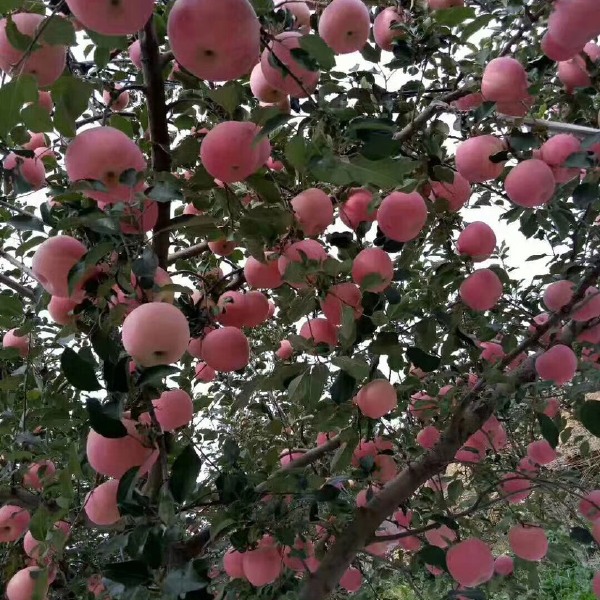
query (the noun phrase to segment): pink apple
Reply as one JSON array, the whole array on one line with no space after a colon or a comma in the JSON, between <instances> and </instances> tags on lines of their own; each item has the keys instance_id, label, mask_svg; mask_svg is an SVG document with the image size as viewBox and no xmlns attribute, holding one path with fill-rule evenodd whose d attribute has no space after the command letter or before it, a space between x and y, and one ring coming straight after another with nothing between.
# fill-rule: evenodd
<instances>
[{"instance_id":1,"label":"pink apple","mask_svg":"<svg viewBox=\"0 0 600 600\"><path fill-rule=\"evenodd\" d=\"M361 251L354 259L352 267L352 279L356 284L369 291L376 292L380 292L386 289L390 285L394 275L393 264L388 254L380 248L368 248ZM363 281L372 274L378 277L380 281L369 282L368 279L363 287Z\"/></svg>"},{"instance_id":2,"label":"pink apple","mask_svg":"<svg viewBox=\"0 0 600 600\"><path fill-rule=\"evenodd\" d=\"M188 346L190 338L189 326L186 318L180 310L171 304L155 302L139 305L125 319L122 330L122 338L124 347L137 364L144 367L149 367L162 364L171 364L180 360Z\"/></svg>"},{"instance_id":3,"label":"pink apple","mask_svg":"<svg viewBox=\"0 0 600 600\"><path fill-rule=\"evenodd\" d=\"M152 14L154 7L154 0L95 0L91 3L87 0L67 0L67 4L75 18L86 28L106 36L118 36L131 35L143 28Z\"/></svg>"},{"instance_id":4,"label":"pink apple","mask_svg":"<svg viewBox=\"0 0 600 600\"><path fill-rule=\"evenodd\" d=\"M16 349L21 357L25 358L29 354L30 348L30 335L25 335L21 336L16 334L17 329L11 329L4 334L2 341L2 348L12 348Z\"/></svg>"},{"instance_id":5,"label":"pink apple","mask_svg":"<svg viewBox=\"0 0 600 600\"><path fill-rule=\"evenodd\" d=\"M362 49L367 42L371 27L369 10L362 0L333 0L323 11L320 17L318 27L319 36L333 49L336 54L348 54Z\"/></svg>"},{"instance_id":6,"label":"pink apple","mask_svg":"<svg viewBox=\"0 0 600 600\"><path fill-rule=\"evenodd\" d=\"M301 33L294 31L286 31L275 36L268 44L261 56L261 66L264 77L273 88L297 98L302 98L306 97L315 90L320 76L320 72L308 70L295 59L291 51L300 47ZM287 72L283 72L281 66L274 66L273 60L283 65ZM293 74L292 78L289 73Z\"/></svg>"},{"instance_id":7,"label":"pink apple","mask_svg":"<svg viewBox=\"0 0 600 600\"><path fill-rule=\"evenodd\" d=\"M137 172L146 171L147 163L140 149L126 134L119 130L108 126L100 126L80 132L69 144L65 156L65 165L70 181L91 180L100 181L108 191L84 190L85 195L97 201L109 204L121 202L132 202L135 197L135 192L141 192L145 184L140 182L132 188L120 182L121 175L126 171L133 170Z\"/></svg>"},{"instance_id":8,"label":"pink apple","mask_svg":"<svg viewBox=\"0 0 600 600\"><path fill-rule=\"evenodd\" d=\"M0 69L5 73L13 76L23 74L31 74L36 78L39 86L44 87L52 85L62 74L66 64L67 47L62 45L50 45L45 42L42 36L37 35L45 18L42 14L21 12L12 15L13 22L20 33L31 38L36 38L40 47L30 52L25 57L25 51L14 47L9 40L6 30L7 26L7 19L0 20ZM19 65L17 73L13 72L13 65Z\"/></svg>"},{"instance_id":9,"label":"pink apple","mask_svg":"<svg viewBox=\"0 0 600 600\"><path fill-rule=\"evenodd\" d=\"M295 196L291 201L291 205L300 227L307 236L316 236L322 234L328 226L332 224L334 219L333 210L333 206L329 197L325 192L316 188L310 188Z\"/></svg>"},{"instance_id":10,"label":"pink apple","mask_svg":"<svg viewBox=\"0 0 600 600\"><path fill-rule=\"evenodd\" d=\"M229 81L247 74L257 62L260 51L260 24L251 3L247 0L176 0L170 11L167 28L170 43L176 61L197 77L209 81Z\"/></svg>"},{"instance_id":11,"label":"pink apple","mask_svg":"<svg viewBox=\"0 0 600 600\"><path fill-rule=\"evenodd\" d=\"M418 237L425 225L428 213L425 201L419 193L415 192L408 194L401 192L393 192L384 198L377 212L377 222L383 233L390 239L401 242L406 242Z\"/></svg>"},{"instance_id":12,"label":"pink apple","mask_svg":"<svg viewBox=\"0 0 600 600\"><path fill-rule=\"evenodd\" d=\"M459 289L459 294L463 302L470 308L477 311L484 311L489 310L496 305L503 293L503 287L501 282L495 272L489 269L480 269L475 271L464 280Z\"/></svg>"},{"instance_id":13,"label":"pink apple","mask_svg":"<svg viewBox=\"0 0 600 600\"><path fill-rule=\"evenodd\" d=\"M0 543L13 542L17 540L26 532L29 527L31 517L29 511L21 507L8 504L6 504L0 508Z\"/></svg>"},{"instance_id":14,"label":"pink apple","mask_svg":"<svg viewBox=\"0 0 600 600\"><path fill-rule=\"evenodd\" d=\"M459 144L456 149L455 162L458 172L468 181L472 183L479 183L484 182L498 178L502 172L504 167L504 161L496 162L492 162L490 158L506 150L506 147L503 141L491 135L482 135L467 139Z\"/></svg>"},{"instance_id":15,"label":"pink apple","mask_svg":"<svg viewBox=\"0 0 600 600\"><path fill-rule=\"evenodd\" d=\"M248 363L250 359L250 350L248 340L244 334L237 328L228 326L209 332L204 339L202 347L202 358L209 366L217 371L227 372L236 371L244 368Z\"/></svg>"},{"instance_id":16,"label":"pink apple","mask_svg":"<svg viewBox=\"0 0 600 600\"><path fill-rule=\"evenodd\" d=\"M86 514L92 523L102 526L112 525L118 521L121 517L117 503L117 494L119 481L115 479L111 479L101 484L92 490L86 497L84 508Z\"/></svg>"}]
</instances>

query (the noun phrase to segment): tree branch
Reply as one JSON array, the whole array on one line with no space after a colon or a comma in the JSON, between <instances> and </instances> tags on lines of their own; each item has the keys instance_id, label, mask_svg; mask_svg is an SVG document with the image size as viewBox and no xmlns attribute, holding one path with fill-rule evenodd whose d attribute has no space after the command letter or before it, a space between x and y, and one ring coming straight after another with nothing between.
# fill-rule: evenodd
<instances>
[{"instance_id":1,"label":"tree branch","mask_svg":"<svg viewBox=\"0 0 600 600\"><path fill-rule=\"evenodd\" d=\"M314 463L328 453L338 448L342 444L340 436L335 436L323 444L305 452L302 456L292 461L285 466L276 471L263 482L255 487L256 492L261 493L268 490L269 484L278 476L283 473L288 472L293 469L299 469Z\"/></svg>"},{"instance_id":2,"label":"tree branch","mask_svg":"<svg viewBox=\"0 0 600 600\"><path fill-rule=\"evenodd\" d=\"M495 116L498 120L513 124L521 124L533 127L542 127L557 133L568 133L581 137L600 134L600 129L593 128L569 123L565 123L538 119L527 117L523 118L519 117L515 117L500 115Z\"/></svg>"},{"instance_id":3,"label":"tree branch","mask_svg":"<svg viewBox=\"0 0 600 600\"><path fill-rule=\"evenodd\" d=\"M208 248L208 242L202 242L197 244L173 253L168 256L167 260L167 264L173 264L178 260L183 259L192 258L204 253Z\"/></svg>"},{"instance_id":4,"label":"tree branch","mask_svg":"<svg viewBox=\"0 0 600 600\"><path fill-rule=\"evenodd\" d=\"M426 124L429 119L437 113L444 110L449 102L456 100L473 92L469 87L465 87L442 95L437 99L433 101L408 124L401 130L393 135L393 140L403 141L407 140L413 135L415 131L419 129Z\"/></svg>"},{"instance_id":5,"label":"tree branch","mask_svg":"<svg viewBox=\"0 0 600 600\"><path fill-rule=\"evenodd\" d=\"M170 141L168 127L164 80L162 74L162 65L153 17L152 16L139 36L142 55L142 61L144 80L147 91L146 98L148 110L150 137L152 145L152 167L154 174L171 171ZM166 269L169 246L169 231L159 231L167 226L170 220L170 202L158 204L159 210L158 219L154 229L157 234L154 239L154 249L161 267Z\"/></svg>"},{"instance_id":6,"label":"tree branch","mask_svg":"<svg viewBox=\"0 0 600 600\"><path fill-rule=\"evenodd\" d=\"M22 209L21 208L3 200L0 200L0 206L13 211L17 213L27 217L30 217L35 216L30 213Z\"/></svg>"},{"instance_id":7,"label":"tree branch","mask_svg":"<svg viewBox=\"0 0 600 600\"><path fill-rule=\"evenodd\" d=\"M28 288L13 280L9 277L5 275L0 273L0 283L12 289L20 295L26 297L30 299L34 299L35 295L34 291Z\"/></svg>"},{"instance_id":8,"label":"tree branch","mask_svg":"<svg viewBox=\"0 0 600 600\"><path fill-rule=\"evenodd\" d=\"M39 283L39 281L37 277L30 268L10 255L10 254L3 250L0 250L0 258L2 258L11 264L23 273L30 277L32 279Z\"/></svg>"},{"instance_id":9,"label":"tree branch","mask_svg":"<svg viewBox=\"0 0 600 600\"><path fill-rule=\"evenodd\" d=\"M511 393L518 385L535 379L535 363L536 355L532 355L518 368L506 377L506 381L490 388L486 397L482 396L488 383L483 379L464 397L437 445L421 459L410 464L364 507L357 509L355 516L337 538L334 546L325 556L318 570L308 578L300 595L300 600L323 600L329 596L356 555L371 539L382 522L400 505L406 502L421 485L444 470L452 460L457 451L471 435L477 431L493 413L497 401ZM584 297L585 291L600 274L600 258L596 258L591 269L580 283L570 303L560 311L551 315L547 323L528 338L498 364L501 370L523 351L536 344L547 331L572 312L576 304ZM568 327L559 340L563 343L570 343L576 334L577 327Z\"/></svg>"}]
</instances>

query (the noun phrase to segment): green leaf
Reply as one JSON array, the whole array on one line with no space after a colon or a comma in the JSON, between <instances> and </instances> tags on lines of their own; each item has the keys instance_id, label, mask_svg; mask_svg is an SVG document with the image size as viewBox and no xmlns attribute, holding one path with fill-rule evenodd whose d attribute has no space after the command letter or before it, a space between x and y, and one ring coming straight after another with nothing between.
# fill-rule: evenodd
<instances>
[{"instance_id":1,"label":"green leaf","mask_svg":"<svg viewBox=\"0 0 600 600\"><path fill-rule=\"evenodd\" d=\"M364 359L343 356L332 358L332 363L357 380L365 379L369 374L370 368L369 364Z\"/></svg>"},{"instance_id":2,"label":"green leaf","mask_svg":"<svg viewBox=\"0 0 600 600\"><path fill-rule=\"evenodd\" d=\"M271 12L274 10L274 0L251 0L251 3L256 12L258 16L261 16Z\"/></svg>"},{"instance_id":3,"label":"green leaf","mask_svg":"<svg viewBox=\"0 0 600 600\"><path fill-rule=\"evenodd\" d=\"M172 153L173 167L193 167L197 164L200 148L200 143L198 139L193 136L187 136L174 148Z\"/></svg>"},{"instance_id":4,"label":"green leaf","mask_svg":"<svg viewBox=\"0 0 600 600\"><path fill-rule=\"evenodd\" d=\"M56 45L71 46L76 44L76 34L72 23L70 20L58 15L52 15L46 22L41 37L48 45Z\"/></svg>"},{"instance_id":5,"label":"green leaf","mask_svg":"<svg viewBox=\"0 0 600 600\"><path fill-rule=\"evenodd\" d=\"M338 158L332 156L315 159L310 162L309 169L314 176L322 181L340 185L350 185L354 183L362 185L373 185L384 188L395 188L404 182L404 176L417 168L420 163L411 159L403 158L396 159L388 158L377 160L372 160L360 155L350 159L346 157Z\"/></svg>"},{"instance_id":6,"label":"green leaf","mask_svg":"<svg viewBox=\"0 0 600 600\"><path fill-rule=\"evenodd\" d=\"M355 450L359 442L359 436L357 432L352 429L347 429L340 434L340 438L342 443L334 455L331 461L331 473L344 471L350 464Z\"/></svg>"},{"instance_id":7,"label":"green leaf","mask_svg":"<svg viewBox=\"0 0 600 600\"><path fill-rule=\"evenodd\" d=\"M114 412L114 406L110 404L106 405L101 404L98 400L94 398L87 399L86 407L89 417L90 425L95 432L106 438L113 439L123 438L128 434L127 429L121 420L115 417Z\"/></svg>"},{"instance_id":8,"label":"green leaf","mask_svg":"<svg viewBox=\"0 0 600 600\"><path fill-rule=\"evenodd\" d=\"M494 14L485 14L476 18L465 26L462 30L461 40L464 42L470 37L488 25L492 21L494 20Z\"/></svg>"},{"instance_id":9,"label":"green leaf","mask_svg":"<svg viewBox=\"0 0 600 600\"><path fill-rule=\"evenodd\" d=\"M8 222L8 224L17 230L24 231L35 231L44 232L44 223L38 218L32 215L31 216L27 215L20 214L11 218Z\"/></svg>"},{"instance_id":10,"label":"green leaf","mask_svg":"<svg viewBox=\"0 0 600 600\"><path fill-rule=\"evenodd\" d=\"M77 389L87 391L96 391L102 389L96 377L94 365L70 348L65 348L61 356L61 369L67 381Z\"/></svg>"},{"instance_id":11,"label":"green leaf","mask_svg":"<svg viewBox=\"0 0 600 600\"><path fill-rule=\"evenodd\" d=\"M300 38L300 47L304 50L317 62L321 69L328 71L335 67L335 55L332 49L328 46L324 40L317 35L305 35Z\"/></svg>"},{"instance_id":12,"label":"green leaf","mask_svg":"<svg viewBox=\"0 0 600 600\"><path fill-rule=\"evenodd\" d=\"M104 361L103 375L106 385L107 392L116 392L129 393L129 357L125 356L116 361L116 363L109 360Z\"/></svg>"},{"instance_id":13,"label":"green leaf","mask_svg":"<svg viewBox=\"0 0 600 600\"><path fill-rule=\"evenodd\" d=\"M360 51L361 56L368 62L379 63L381 59L381 50L377 45L373 46L367 42L364 47Z\"/></svg>"},{"instance_id":14,"label":"green leaf","mask_svg":"<svg viewBox=\"0 0 600 600\"><path fill-rule=\"evenodd\" d=\"M530 132L515 132L510 135L509 139L509 143L510 147L516 150L520 151L524 151L533 149L537 147L539 143L537 136Z\"/></svg>"},{"instance_id":15,"label":"green leaf","mask_svg":"<svg viewBox=\"0 0 600 600\"><path fill-rule=\"evenodd\" d=\"M52 96L55 101L55 105L54 124L60 133L68 137L74 137L76 133L75 120L79 118L88 107L89 100L94 90L93 85L81 79L70 76L63 76L52 87Z\"/></svg>"},{"instance_id":16,"label":"green leaf","mask_svg":"<svg viewBox=\"0 0 600 600\"><path fill-rule=\"evenodd\" d=\"M105 36L91 30L86 30L87 33L91 40L98 46L109 50L124 49L128 47L129 43L127 36Z\"/></svg>"},{"instance_id":17,"label":"green leaf","mask_svg":"<svg viewBox=\"0 0 600 600\"><path fill-rule=\"evenodd\" d=\"M294 404L305 406L310 406L315 404L321 399L328 374L327 368L323 365L316 365L309 373L308 371L295 378L288 387L288 393L290 402Z\"/></svg>"},{"instance_id":18,"label":"green leaf","mask_svg":"<svg viewBox=\"0 0 600 600\"><path fill-rule=\"evenodd\" d=\"M24 123L29 130L36 133L43 132L49 132L53 130L53 125L49 114L46 109L35 103L25 106L21 111L21 117Z\"/></svg>"},{"instance_id":19,"label":"green leaf","mask_svg":"<svg viewBox=\"0 0 600 600\"><path fill-rule=\"evenodd\" d=\"M451 184L454 182L455 174L453 170L439 165L433 166L433 172L434 180Z\"/></svg>"},{"instance_id":20,"label":"green leaf","mask_svg":"<svg viewBox=\"0 0 600 600\"><path fill-rule=\"evenodd\" d=\"M0 106L2 106L2 110L0 110L0 136L5 137L8 133L21 119L20 112L21 107L27 102L33 102L37 100L37 84L32 75L22 75L0 87Z\"/></svg>"},{"instance_id":21,"label":"green leaf","mask_svg":"<svg viewBox=\"0 0 600 600\"><path fill-rule=\"evenodd\" d=\"M294 116L282 113L278 113L272 117L267 120L264 124L260 132L256 137L253 144L255 144L262 139L277 131L293 118L295 118Z\"/></svg>"},{"instance_id":22,"label":"green leaf","mask_svg":"<svg viewBox=\"0 0 600 600\"><path fill-rule=\"evenodd\" d=\"M29 527L32 536L37 540L45 540L47 536L54 519L52 515L46 506L41 504L32 516Z\"/></svg>"},{"instance_id":23,"label":"green leaf","mask_svg":"<svg viewBox=\"0 0 600 600\"><path fill-rule=\"evenodd\" d=\"M168 181L156 181L147 195L147 197L160 203L165 202L170 202L174 200L178 200L183 201L184 197L179 187L176 183Z\"/></svg>"},{"instance_id":24,"label":"green leaf","mask_svg":"<svg viewBox=\"0 0 600 600\"><path fill-rule=\"evenodd\" d=\"M417 347L409 347L406 352L408 358L414 366L419 368L426 372L431 372L436 370L441 365L441 359L438 355L429 354Z\"/></svg>"},{"instance_id":25,"label":"green leaf","mask_svg":"<svg viewBox=\"0 0 600 600\"><path fill-rule=\"evenodd\" d=\"M8 12L22 7L24 0L0 0L0 13L4 14Z\"/></svg>"},{"instance_id":26,"label":"green leaf","mask_svg":"<svg viewBox=\"0 0 600 600\"><path fill-rule=\"evenodd\" d=\"M388 331L381 331L371 344L370 349L373 353L381 355L390 355L396 353L401 350L401 346L399 346L398 335L396 332Z\"/></svg>"},{"instance_id":27,"label":"green leaf","mask_svg":"<svg viewBox=\"0 0 600 600\"><path fill-rule=\"evenodd\" d=\"M565 161L563 165L564 167L575 168L588 168L594 165L594 160L590 157L586 151L572 153Z\"/></svg>"},{"instance_id":28,"label":"green leaf","mask_svg":"<svg viewBox=\"0 0 600 600\"><path fill-rule=\"evenodd\" d=\"M223 108L232 116L238 107L242 104L244 95L242 86L236 82L228 82L226 84L208 92L209 97Z\"/></svg>"},{"instance_id":29,"label":"green leaf","mask_svg":"<svg viewBox=\"0 0 600 600\"><path fill-rule=\"evenodd\" d=\"M541 432L543 436L546 440L552 447L552 448L556 448L559 442L559 431L553 420L549 418L546 414L538 413L537 417Z\"/></svg>"},{"instance_id":30,"label":"green leaf","mask_svg":"<svg viewBox=\"0 0 600 600\"><path fill-rule=\"evenodd\" d=\"M8 15L5 28L7 38L11 46L20 51L34 51L40 48L40 44L34 41L31 36L21 33L17 27L11 15Z\"/></svg>"},{"instance_id":31,"label":"green leaf","mask_svg":"<svg viewBox=\"0 0 600 600\"><path fill-rule=\"evenodd\" d=\"M445 551L438 547L430 545L425 545L415 556L425 563L439 568L447 572L446 557Z\"/></svg>"},{"instance_id":32,"label":"green leaf","mask_svg":"<svg viewBox=\"0 0 600 600\"><path fill-rule=\"evenodd\" d=\"M260 199L268 203L275 203L280 201L281 197L279 189L275 183L270 180L270 176L264 176L257 173L246 178L246 183L256 192Z\"/></svg>"},{"instance_id":33,"label":"green leaf","mask_svg":"<svg viewBox=\"0 0 600 600\"><path fill-rule=\"evenodd\" d=\"M194 562L189 562L186 567L170 571L169 572L163 582L163 593L170 594L178 598L192 591L203 589L207 586L209 582L201 576L194 567Z\"/></svg>"},{"instance_id":34,"label":"green leaf","mask_svg":"<svg viewBox=\"0 0 600 600\"><path fill-rule=\"evenodd\" d=\"M123 584L126 587L134 587L145 584L151 580L151 573L148 567L144 562L137 560L131 560L117 563L111 563L106 565L103 570L103 576L112 581Z\"/></svg>"},{"instance_id":35,"label":"green leaf","mask_svg":"<svg viewBox=\"0 0 600 600\"><path fill-rule=\"evenodd\" d=\"M153 386L162 383L165 378L171 375L178 373L179 368L167 365L158 365L152 367L144 368L144 369L137 382L137 386L141 388L147 386Z\"/></svg>"},{"instance_id":36,"label":"green leaf","mask_svg":"<svg viewBox=\"0 0 600 600\"><path fill-rule=\"evenodd\" d=\"M23 313L23 307L21 299L15 295L2 292L0 295L0 315L3 315L11 317L21 317Z\"/></svg>"},{"instance_id":37,"label":"green leaf","mask_svg":"<svg viewBox=\"0 0 600 600\"><path fill-rule=\"evenodd\" d=\"M132 492L138 479L139 467L137 466L131 468L120 478L117 493L117 503L119 507L128 507L131 501ZM124 515L127 511L121 513Z\"/></svg>"},{"instance_id":38,"label":"green leaf","mask_svg":"<svg viewBox=\"0 0 600 600\"><path fill-rule=\"evenodd\" d=\"M308 164L311 153L311 150L307 141L300 135L296 135L287 142L285 149L285 156L287 161L297 170L303 172Z\"/></svg>"},{"instance_id":39,"label":"green leaf","mask_svg":"<svg viewBox=\"0 0 600 600\"><path fill-rule=\"evenodd\" d=\"M580 420L584 427L596 437L600 437L600 402L594 401L585 401L580 410Z\"/></svg>"},{"instance_id":40,"label":"green leaf","mask_svg":"<svg viewBox=\"0 0 600 600\"><path fill-rule=\"evenodd\" d=\"M573 193L573 201L578 208L584 209L595 202L600 198L600 188L598 182L584 182L576 187Z\"/></svg>"},{"instance_id":41,"label":"green leaf","mask_svg":"<svg viewBox=\"0 0 600 600\"><path fill-rule=\"evenodd\" d=\"M595 133L597 134L590 135L585 137L582 141L581 145L582 149L589 150L593 146L599 143L600 143L600 133Z\"/></svg>"},{"instance_id":42,"label":"green leaf","mask_svg":"<svg viewBox=\"0 0 600 600\"><path fill-rule=\"evenodd\" d=\"M434 18L439 24L451 27L458 25L466 20L475 18L476 14L474 8L466 7L454 7L450 8L436 10L433 15Z\"/></svg>"},{"instance_id":43,"label":"green leaf","mask_svg":"<svg viewBox=\"0 0 600 600\"><path fill-rule=\"evenodd\" d=\"M356 385L356 379L351 375L342 369L337 375L331 387L331 399L338 405L346 402L352 398Z\"/></svg>"},{"instance_id":44,"label":"green leaf","mask_svg":"<svg viewBox=\"0 0 600 600\"><path fill-rule=\"evenodd\" d=\"M193 444L188 444L181 452L175 461L173 465L169 482L169 488L176 502L184 502L195 490L202 463L195 450Z\"/></svg>"},{"instance_id":45,"label":"green leaf","mask_svg":"<svg viewBox=\"0 0 600 600\"><path fill-rule=\"evenodd\" d=\"M319 69L319 63L308 51L301 47L290 49L290 54L295 61L305 69L316 73ZM277 58L275 54L271 52L269 55L269 60L273 63L275 67L280 69L286 77L292 78L288 69Z\"/></svg>"}]
</instances>

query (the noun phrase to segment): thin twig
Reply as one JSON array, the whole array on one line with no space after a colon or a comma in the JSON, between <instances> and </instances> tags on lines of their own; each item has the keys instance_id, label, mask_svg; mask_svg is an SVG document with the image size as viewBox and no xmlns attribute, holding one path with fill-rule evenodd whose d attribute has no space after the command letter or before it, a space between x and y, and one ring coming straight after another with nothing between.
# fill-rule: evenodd
<instances>
[{"instance_id":1,"label":"thin twig","mask_svg":"<svg viewBox=\"0 0 600 600\"><path fill-rule=\"evenodd\" d=\"M4 250L0 250L0 258L4 259L11 264L20 271L39 283L39 280L32 270L24 264L13 257Z\"/></svg>"},{"instance_id":2,"label":"thin twig","mask_svg":"<svg viewBox=\"0 0 600 600\"><path fill-rule=\"evenodd\" d=\"M473 92L468 86L441 96L430 104L421 112L407 125L401 130L393 135L393 139L399 141L405 141L411 137L415 132L427 123L427 121L437 113L446 109L449 102L456 100Z\"/></svg>"}]
</instances>

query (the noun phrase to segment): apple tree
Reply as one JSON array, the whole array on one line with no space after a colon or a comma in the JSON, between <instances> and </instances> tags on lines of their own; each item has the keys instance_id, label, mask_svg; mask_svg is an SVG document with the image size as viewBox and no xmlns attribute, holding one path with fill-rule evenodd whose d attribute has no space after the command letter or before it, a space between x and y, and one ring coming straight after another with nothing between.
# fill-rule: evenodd
<instances>
[{"instance_id":1,"label":"apple tree","mask_svg":"<svg viewBox=\"0 0 600 600\"><path fill-rule=\"evenodd\" d=\"M586 447L600 432L600 404L588 398L600 385L599 129L600 11L592 0L0 0L0 140L3 188L0 203L0 585L8 600L91 598L211 600L373 598L386 581L399 577L430 598L538 597L538 566L590 555L600 540L600 486L561 461L566 445ZM589 590L600 598L600 574L590 575ZM536 265L533 278L517 267ZM574 437L574 421L588 433Z\"/></svg>"}]
</instances>

